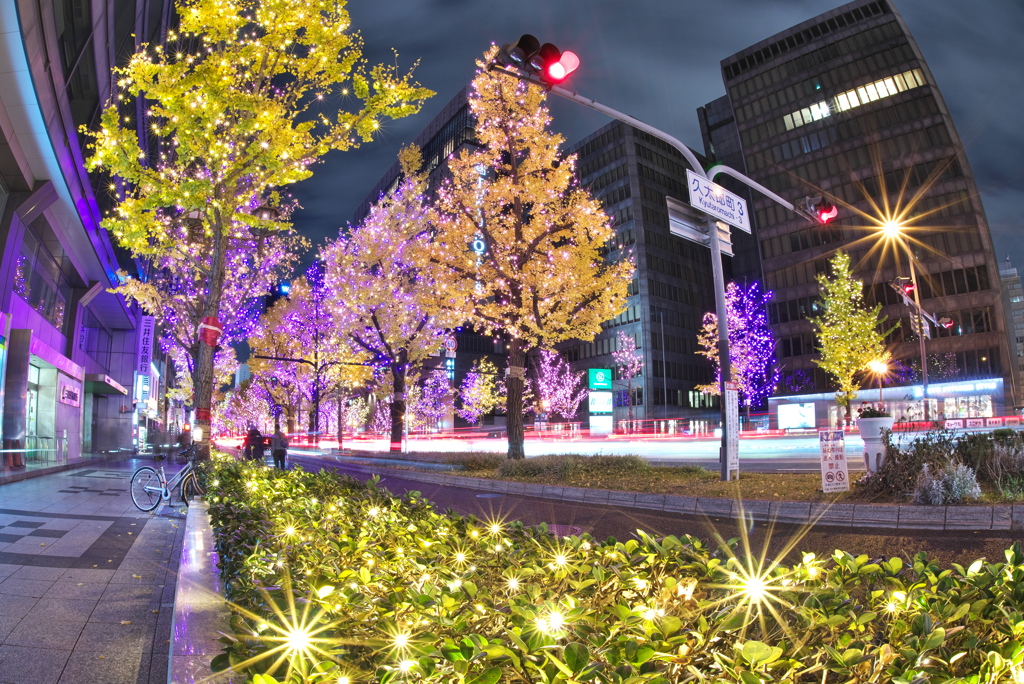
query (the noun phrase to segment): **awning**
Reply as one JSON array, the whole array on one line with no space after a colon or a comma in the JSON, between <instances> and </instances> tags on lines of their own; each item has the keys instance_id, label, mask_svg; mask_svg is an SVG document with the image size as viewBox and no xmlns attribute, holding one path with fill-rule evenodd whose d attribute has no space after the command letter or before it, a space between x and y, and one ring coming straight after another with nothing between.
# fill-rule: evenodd
<instances>
[{"instance_id":1,"label":"awning","mask_svg":"<svg viewBox=\"0 0 1024 684\"><path fill-rule=\"evenodd\" d=\"M128 395L128 390L113 379L106 375L102 374L85 374L85 392L92 394L111 395L115 394Z\"/></svg>"}]
</instances>

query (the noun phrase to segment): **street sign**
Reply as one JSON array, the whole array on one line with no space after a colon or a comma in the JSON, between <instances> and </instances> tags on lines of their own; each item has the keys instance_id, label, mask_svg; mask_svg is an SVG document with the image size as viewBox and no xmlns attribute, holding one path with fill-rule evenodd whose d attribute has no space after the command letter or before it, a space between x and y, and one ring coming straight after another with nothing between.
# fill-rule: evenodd
<instances>
[{"instance_id":1,"label":"street sign","mask_svg":"<svg viewBox=\"0 0 1024 684\"><path fill-rule=\"evenodd\" d=\"M458 346L456 338L451 335L444 340L443 345L445 350L449 352L455 352Z\"/></svg>"},{"instance_id":2,"label":"street sign","mask_svg":"<svg viewBox=\"0 0 1024 684\"><path fill-rule=\"evenodd\" d=\"M739 410L738 391L736 383L726 383L725 398L727 435L726 440L726 456L727 468L729 472L736 471L738 476L739 467L738 448L739 426Z\"/></svg>"},{"instance_id":3,"label":"street sign","mask_svg":"<svg viewBox=\"0 0 1024 684\"><path fill-rule=\"evenodd\" d=\"M736 227L749 234L751 229L745 200L715 183L687 169L687 175L690 203L696 208L728 224Z\"/></svg>"},{"instance_id":4,"label":"street sign","mask_svg":"<svg viewBox=\"0 0 1024 684\"><path fill-rule=\"evenodd\" d=\"M612 399L613 395L611 391L590 391L588 394L588 406L591 414L598 413L612 413L613 407L613 403Z\"/></svg>"},{"instance_id":5,"label":"street sign","mask_svg":"<svg viewBox=\"0 0 1024 684\"><path fill-rule=\"evenodd\" d=\"M592 390L612 390L612 369L592 368L588 370L588 387Z\"/></svg>"},{"instance_id":6,"label":"street sign","mask_svg":"<svg viewBox=\"0 0 1024 684\"><path fill-rule=\"evenodd\" d=\"M693 212L688 206L669 197L665 197L669 214L669 229L671 234L704 246L709 246L710 240L706 222L697 222L689 215ZM718 220L720 250L723 255L733 257L734 253L732 248L731 233L729 225Z\"/></svg>"},{"instance_id":7,"label":"street sign","mask_svg":"<svg viewBox=\"0 0 1024 684\"><path fill-rule=\"evenodd\" d=\"M844 430L819 430L819 439L822 482L822 490L825 494L850 490L848 466L846 458L844 434Z\"/></svg>"}]
</instances>

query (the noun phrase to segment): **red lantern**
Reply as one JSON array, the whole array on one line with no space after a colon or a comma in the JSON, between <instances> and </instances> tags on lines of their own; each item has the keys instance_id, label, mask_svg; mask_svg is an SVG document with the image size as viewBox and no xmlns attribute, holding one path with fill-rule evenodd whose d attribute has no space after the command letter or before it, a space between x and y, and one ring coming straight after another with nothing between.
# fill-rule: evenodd
<instances>
[{"instance_id":1,"label":"red lantern","mask_svg":"<svg viewBox=\"0 0 1024 684\"><path fill-rule=\"evenodd\" d=\"M217 346L217 341L223 330L220 321L216 316L205 317L198 327L198 333L201 341L207 345L213 347Z\"/></svg>"}]
</instances>

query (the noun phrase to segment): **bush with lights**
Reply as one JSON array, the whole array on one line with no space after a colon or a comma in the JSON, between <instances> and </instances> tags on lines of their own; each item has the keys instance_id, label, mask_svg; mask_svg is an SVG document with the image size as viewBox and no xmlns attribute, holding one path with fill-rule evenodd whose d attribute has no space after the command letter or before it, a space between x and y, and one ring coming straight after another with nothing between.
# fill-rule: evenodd
<instances>
[{"instance_id":1,"label":"bush with lights","mask_svg":"<svg viewBox=\"0 0 1024 684\"><path fill-rule=\"evenodd\" d=\"M943 570L921 553L906 565L900 558L871 560L837 551L827 560L808 554L791 566L762 559L736 540L709 546L690 536L655 539L639 531L636 539L598 541L587 535L556 539L544 528L440 512L415 492L398 498L376 487L327 473L284 472L253 465L215 462L207 470L208 497L222 576L234 614L214 669L233 668L255 682L456 682L468 684L578 682L622 683L757 682L1024 682L1024 550L1014 544L1003 563L978 562Z\"/></svg>"}]
</instances>

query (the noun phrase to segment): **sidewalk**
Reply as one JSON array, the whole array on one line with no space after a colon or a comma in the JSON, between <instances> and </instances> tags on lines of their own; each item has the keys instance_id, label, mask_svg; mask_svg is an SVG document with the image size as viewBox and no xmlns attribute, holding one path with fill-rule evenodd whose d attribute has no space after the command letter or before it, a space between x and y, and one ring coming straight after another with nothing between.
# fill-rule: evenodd
<instances>
[{"instance_id":1,"label":"sidewalk","mask_svg":"<svg viewBox=\"0 0 1024 684\"><path fill-rule=\"evenodd\" d=\"M104 464L108 462L123 460L131 455L126 452L119 453L86 453L62 463L43 461L32 461L21 467L9 468L0 467L0 485L16 482L50 473L59 472L95 464Z\"/></svg>"},{"instance_id":2,"label":"sidewalk","mask_svg":"<svg viewBox=\"0 0 1024 684\"><path fill-rule=\"evenodd\" d=\"M75 469L47 473L0 486L0 684L77 684L83 682L110 684L166 683L176 575L185 528L183 506L160 506L151 514L136 510L128 492L130 476L143 460L106 461L92 460L69 466Z\"/></svg>"}]
</instances>

